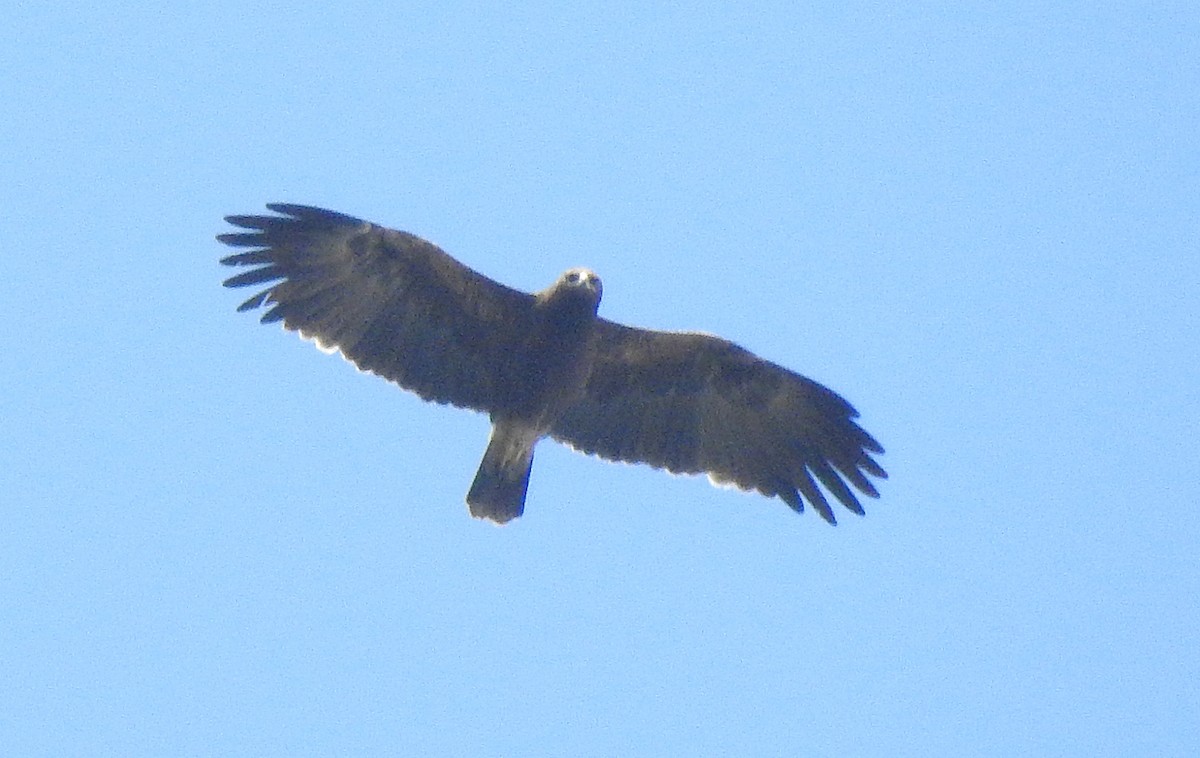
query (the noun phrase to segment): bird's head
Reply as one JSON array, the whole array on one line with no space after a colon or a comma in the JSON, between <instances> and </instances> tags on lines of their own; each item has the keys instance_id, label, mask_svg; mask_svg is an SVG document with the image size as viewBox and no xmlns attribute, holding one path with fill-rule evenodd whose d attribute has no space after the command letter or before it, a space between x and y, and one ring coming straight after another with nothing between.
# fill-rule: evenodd
<instances>
[{"instance_id":1,"label":"bird's head","mask_svg":"<svg viewBox=\"0 0 1200 758\"><path fill-rule=\"evenodd\" d=\"M586 303L590 310L594 313L597 309L602 296L603 287L599 276L587 268L573 268L564 272L552 286L540 294L540 298L547 302L561 302Z\"/></svg>"},{"instance_id":2,"label":"bird's head","mask_svg":"<svg viewBox=\"0 0 1200 758\"><path fill-rule=\"evenodd\" d=\"M597 303L601 300L603 288L601 280L597 274L587 268L573 268L563 273L557 285L591 293Z\"/></svg>"}]
</instances>

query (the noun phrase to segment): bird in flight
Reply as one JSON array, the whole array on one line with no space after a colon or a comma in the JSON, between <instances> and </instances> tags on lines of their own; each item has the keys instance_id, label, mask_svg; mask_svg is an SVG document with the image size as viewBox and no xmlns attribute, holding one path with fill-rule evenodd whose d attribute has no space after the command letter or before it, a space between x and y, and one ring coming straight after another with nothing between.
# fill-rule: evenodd
<instances>
[{"instance_id":1,"label":"bird in flight","mask_svg":"<svg viewBox=\"0 0 1200 758\"><path fill-rule=\"evenodd\" d=\"M645 464L679 474L707 474L712 481L780 498L798 513L808 504L832 525L837 521L823 488L853 513L865 513L854 490L876 499L880 495L868 475L882 479L888 475L872 457L884 448L855 421L859 413L834 391L718 337L702 333L657 331L626 326L597 316L603 288L598 275L582 267L568 270L546 289L532 294L510 288L474 271L422 238L328 210L295 204L267 204L276 215L231 215L225 220L242 230L218 235L220 243L247 250L223 257L221 263L246 270L224 281L226 287L266 286L239 306L239 312L265 308L262 323L279 322L327 350L338 350L361 370L374 373L428 400L488 413L492 424L490 440L466 499L471 515L502 524L522 515L536 444L545 437L608 460Z\"/></svg>"}]
</instances>

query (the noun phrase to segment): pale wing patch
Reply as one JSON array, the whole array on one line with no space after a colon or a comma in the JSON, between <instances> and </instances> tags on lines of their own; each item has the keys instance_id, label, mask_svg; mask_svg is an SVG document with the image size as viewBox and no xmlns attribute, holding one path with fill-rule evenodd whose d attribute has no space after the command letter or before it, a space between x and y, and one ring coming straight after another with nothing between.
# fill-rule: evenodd
<instances>
[{"instance_id":1,"label":"pale wing patch","mask_svg":"<svg viewBox=\"0 0 1200 758\"><path fill-rule=\"evenodd\" d=\"M336 353L340 353L340 346L333 343L325 343L320 336L309 334L301 330L295 332L304 340L311 343L319 350L323 353L329 355ZM342 353L342 358L353 365L355 364ZM293 331L284 326L284 331Z\"/></svg>"}]
</instances>

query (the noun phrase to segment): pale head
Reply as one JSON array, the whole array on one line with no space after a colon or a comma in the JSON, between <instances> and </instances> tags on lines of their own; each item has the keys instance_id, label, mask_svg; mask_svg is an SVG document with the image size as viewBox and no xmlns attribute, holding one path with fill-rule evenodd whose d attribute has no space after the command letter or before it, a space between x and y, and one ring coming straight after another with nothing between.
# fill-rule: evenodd
<instances>
[{"instance_id":1,"label":"pale head","mask_svg":"<svg viewBox=\"0 0 1200 758\"><path fill-rule=\"evenodd\" d=\"M555 286L564 286L572 289L577 288L592 292L597 302L601 299L603 289L601 280L597 274L587 268L577 267L568 270L562 274Z\"/></svg>"}]
</instances>

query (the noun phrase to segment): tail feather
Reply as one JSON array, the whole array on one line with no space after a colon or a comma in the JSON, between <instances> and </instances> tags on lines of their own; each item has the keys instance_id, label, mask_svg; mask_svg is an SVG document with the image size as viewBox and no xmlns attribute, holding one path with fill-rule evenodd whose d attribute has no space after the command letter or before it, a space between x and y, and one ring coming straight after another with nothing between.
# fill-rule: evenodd
<instances>
[{"instance_id":1,"label":"tail feather","mask_svg":"<svg viewBox=\"0 0 1200 758\"><path fill-rule=\"evenodd\" d=\"M502 524L522 515L533 461L533 444L523 440L525 435L511 435L498 428L493 430L492 437L467 496L467 502L472 516Z\"/></svg>"}]
</instances>

